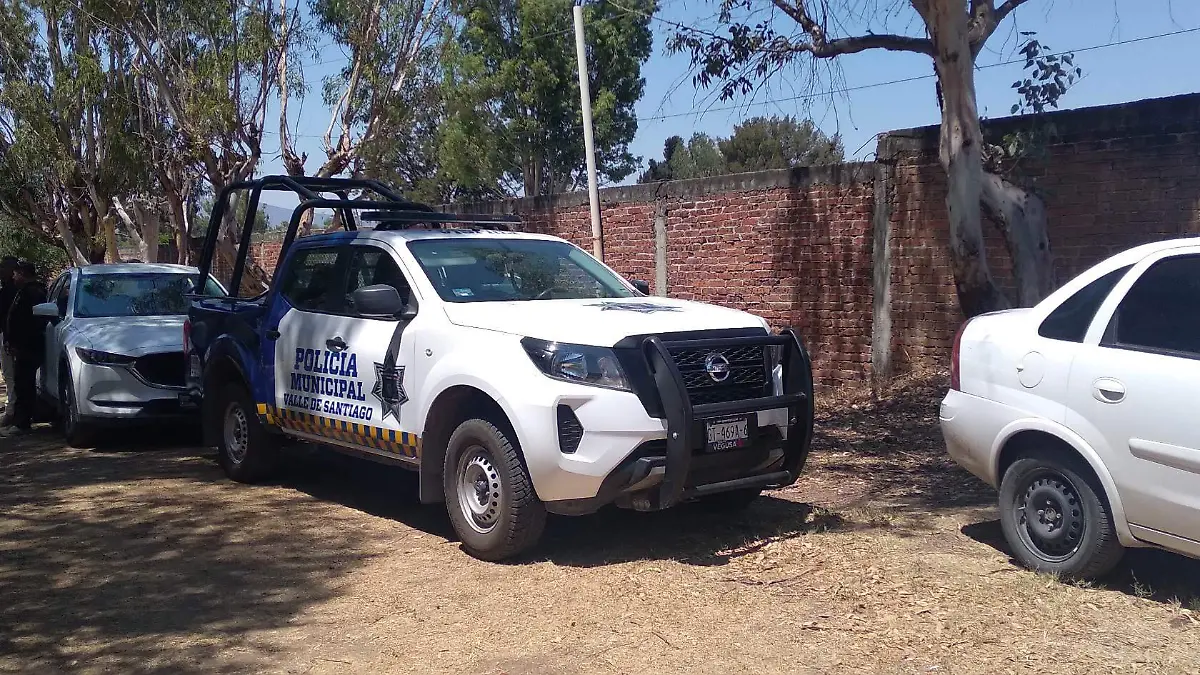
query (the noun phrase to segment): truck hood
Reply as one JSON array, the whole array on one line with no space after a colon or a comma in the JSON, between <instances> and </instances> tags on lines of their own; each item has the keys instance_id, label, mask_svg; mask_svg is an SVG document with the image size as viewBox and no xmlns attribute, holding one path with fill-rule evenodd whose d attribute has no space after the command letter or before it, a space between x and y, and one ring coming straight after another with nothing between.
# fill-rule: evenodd
<instances>
[{"instance_id":1,"label":"truck hood","mask_svg":"<svg viewBox=\"0 0 1200 675\"><path fill-rule=\"evenodd\" d=\"M682 300L654 297L638 297L621 299L584 299L499 302L446 303L445 309L450 321L457 325L501 332L553 341L596 346L612 346L627 336L701 330L740 328L767 328L763 320L749 313L718 306Z\"/></svg>"},{"instance_id":2,"label":"truck hood","mask_svg":"<svg viewBox=\"0 0 1200 675\"><path fill-rule=\"evenodd\" d=\"M112 317L76 319L72 327L76 337L82 339L80 346L111 353L138 356L153 353L182 350L184 316L147 316L143 317Z\"/></svg>"}]
</instances>

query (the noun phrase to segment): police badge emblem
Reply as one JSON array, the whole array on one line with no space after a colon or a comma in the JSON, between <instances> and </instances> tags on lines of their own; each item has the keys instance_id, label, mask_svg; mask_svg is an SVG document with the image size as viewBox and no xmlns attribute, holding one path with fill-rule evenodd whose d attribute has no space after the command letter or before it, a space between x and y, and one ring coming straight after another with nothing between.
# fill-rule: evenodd
<instances>
[{"instance_id":1,"label":"police badge emblem","mask_svg":"<svg viewBox=\"0 0 1200 675\"><path fill-rule=\"evenodd\" d=\"M383 363L375 363L376 382L372 390L373 395L379 400L382 406L382 419L386 419L389 415L398 420L401 406L409 400L403 386L404 366L396 366L393 353L388 352Z\"/></svg>"}]
</instances>

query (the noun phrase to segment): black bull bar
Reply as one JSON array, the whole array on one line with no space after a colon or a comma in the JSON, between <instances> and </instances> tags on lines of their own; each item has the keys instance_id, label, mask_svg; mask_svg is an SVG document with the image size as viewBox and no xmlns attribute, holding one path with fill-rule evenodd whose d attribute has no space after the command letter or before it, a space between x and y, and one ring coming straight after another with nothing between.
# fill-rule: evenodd
<instances>
[{"instance_id":1,"label":"black bull bar","mask_svg":"<svg viewBox=\"0 0 1200 675\"><path fill-rule=\"evenodd\" d=\"M796 330L786 329L775 335L668 341L652 336L643 339L642 349L651 371L667 424L667 446L664 476L651 499L650 508L666 508L686 498L746 487L779 487L793 483L803 468L810 446L813 429L813 382L810 356ZM685 489L694 449L704 441L696 438L697 421L739 414L787 408L787 435L783 442L784 460L780 471L713 484L693 486ZM734 401L693 405L671 350L725 349L746 346L781 347L782 394Z\"/></svg>"}]
</instances>

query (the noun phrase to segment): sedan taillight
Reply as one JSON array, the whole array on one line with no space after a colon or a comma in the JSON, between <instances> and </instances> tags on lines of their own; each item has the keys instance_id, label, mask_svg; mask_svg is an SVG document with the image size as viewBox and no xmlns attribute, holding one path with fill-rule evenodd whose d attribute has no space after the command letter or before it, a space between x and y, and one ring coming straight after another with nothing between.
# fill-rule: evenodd
<instances>
[{"instance_id":1,"label":"sedan taillight","mask_svg":"<svg viewBox=\"0 0 1200 675\"><path fill-rule=\"evenodd\" d=\"M960 354L962 336L971 319L968 319L960 326L955 335L953 342L950 371L950 389L957 391L961 391Z\"/></svg>"}]
</instances>

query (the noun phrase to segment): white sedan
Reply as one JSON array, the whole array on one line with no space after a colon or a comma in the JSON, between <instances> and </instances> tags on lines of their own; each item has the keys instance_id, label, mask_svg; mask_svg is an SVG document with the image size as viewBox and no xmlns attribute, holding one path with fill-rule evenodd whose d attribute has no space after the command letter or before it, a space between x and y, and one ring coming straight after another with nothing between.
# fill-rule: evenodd
<instances>
[{"instance_id":1,"label":"white sedan","mask_svg":"<svg viewBox=\"0 0 1200 675\"><path fill-rule=\"evenodd\" d=\"M181 404L184 381L183 326L189 304L186 295L191 292L198 270L180 265L131 263L92 265L66 271L49 287L48 302L34 307L34 314L51 320L46 329L46 354L38 382L41 396L54 410L70 445L85 444L98 426L156 420L191 414ZM225 295L225 290L210 278L205 290L208 295Z\"/></svg>"},{"instance_id":2,"label":"white sedan","mask_svg":"<svg viewBox=\"0 0 1200 675\"><path fill-rule=\"evenodd\" d=\"M963 325L954 341L950 390L941 404L940 419L949 454L962 466L998 489L1002 530L1015 556L1030 568L1076 578L1096 578L1113 569L1126 547L1155 546L1200 558L1200 238L1186 238L1140 246L1117 255L1084 272L1035 307L981 315Z\"/></svg>"}]
</instances>

